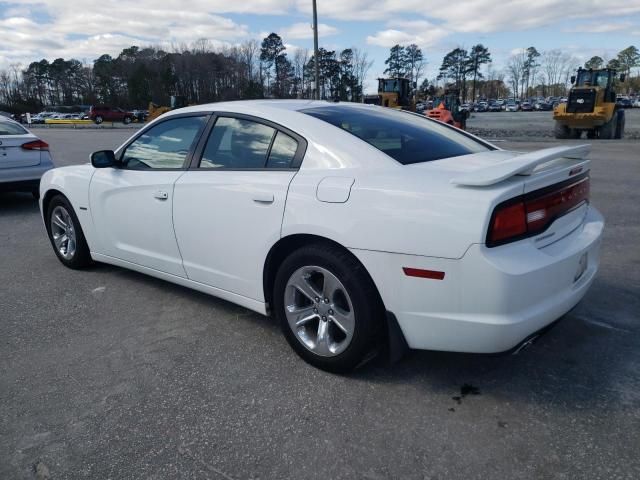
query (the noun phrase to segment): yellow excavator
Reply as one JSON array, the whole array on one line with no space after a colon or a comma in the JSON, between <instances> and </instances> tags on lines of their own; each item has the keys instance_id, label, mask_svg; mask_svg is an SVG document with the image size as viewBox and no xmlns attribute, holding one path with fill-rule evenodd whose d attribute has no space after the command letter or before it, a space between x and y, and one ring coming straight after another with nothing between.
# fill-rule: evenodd
<instances>
[{"instance_id":1,"label":"yellow excavator","mask_svg":"<svg viewBox=\"0 0 640 480\"><path fill-rule=\"evenodd\" d=\"M393 78L378 78L378 93L379 105L392 108L415 111L415 103L412 96L412 88L410 80L402 77L397 77Z\"/></svg>"},{"instance_id":2,"label":"yellow excavator","mask_svg":"<svg viewBox=\"0 0 640 480\"><path fill-rule=\"evenodd\" d=\"M187 106L186 100L187 99L183 96L174 95L170 97L171 106L161 106L154 103L150 101L148 108L149 114L146 121L151 121L163 114L169 111Z\"/></svg>"},{"instance_id":3,"label":"yellow excavator","mask_svg":"<svg viewBox=\"0 0 640 480\"><path fill-rule=\"evenodd\" d=\"M554 134L557 139L579 139L584 131L589 139L620 139L624 137L625 117L624 110L616 106L616 88L618 81L624 82L625 78L624 73L618 76L616 71L610 68L598 69L587 69L579 68L576 75L571 77L572 86L566 103L561 103L554 110L553 117L555 121Z\"/></svg>"}]
</instances>

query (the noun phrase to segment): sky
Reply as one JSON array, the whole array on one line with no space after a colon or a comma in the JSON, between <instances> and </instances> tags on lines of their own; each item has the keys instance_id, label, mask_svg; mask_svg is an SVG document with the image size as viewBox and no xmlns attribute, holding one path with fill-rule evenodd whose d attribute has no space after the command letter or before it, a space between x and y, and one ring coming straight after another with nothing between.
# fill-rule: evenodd
<instances>
[{"instance_id":1,"label":"sky","mask_svg":"<svg viewBox=\"0 0 640 480\"><path fill-rule=\"evenodd\" d=\"M630 45L640 46L640 0L453 0L446 2L439 0L317 0L318 6L320 46L333 50L356 47L366 51L374 62L365 89L375 90L374 79L383 75L388 50L392 45L417 43L427 59L425 77L434 78L445 54L457 46L468 48L480 42L488 47L492 55L494 69L501 70L512 52L531 46L540 50L561 49L575 56L579 64L596 54L608 60ZM153 45L168 48L206 38L215 46L231 46L250 39L260 40L272 31L281 35L290 55L297 48L313 48L311 0L32 0L0 1L0 70L16 64L23 66L40 59L75 58L89 64L102 53L116 55L125 47Z\"/></svg>"}]
</instances>

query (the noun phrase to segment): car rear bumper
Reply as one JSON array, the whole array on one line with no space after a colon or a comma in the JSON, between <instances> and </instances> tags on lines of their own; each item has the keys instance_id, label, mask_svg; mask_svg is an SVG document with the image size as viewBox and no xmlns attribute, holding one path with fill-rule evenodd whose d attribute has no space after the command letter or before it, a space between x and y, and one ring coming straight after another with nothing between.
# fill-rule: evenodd
<instances>
[{"instance_id":1,"label":"car rear bumper","mask_svg":"<svg viewBox=\"0 0 640 480\"><path fill-rule=\"evenodd\" d=\"M26 167L0 169L0 190L5 191L25 191L37 190L41 178L44 173L55 167L47 154L47 157L41 155L41 162L37 165Z\"/></svg>"},{"instance_id":2,"label":"car rear bumper","mask_svg":"<svg viewBox=\"0 0 640 480\"><path fill-rule=\"evenodd\" d=\"M394 313L409 348L480 353L495 353L510 350L534 333L544 328L572 309L584 296L594 279L599 265L599 253L604 221L598 211L590 206L583 224L564 238L540 249L529 239L494 248L473 244L461 259L456 260L354 250L354 254L361 260L370 273L380 292L387 309ZM442 280L409 277L403 274L403 267L433 270L446 273ZM575 280L583 258L587 260L584 272Z\"/></svg>"}]
</instances>

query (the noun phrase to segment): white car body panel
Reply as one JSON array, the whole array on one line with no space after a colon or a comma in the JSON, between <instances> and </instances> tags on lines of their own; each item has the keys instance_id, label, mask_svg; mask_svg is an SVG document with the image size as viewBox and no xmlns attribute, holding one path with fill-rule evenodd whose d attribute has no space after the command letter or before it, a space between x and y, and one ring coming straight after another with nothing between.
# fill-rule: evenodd
<instances>
[{"instance_id":1,"label":"white car body panel","mask_svg":"<svg viewBox=\"0 0 640 480\"><path fill-rule=\"evenodd\" d=\"M192 280L263 302L265 302L261 279L265 260L270 249L280 238L282 221L289 184L296 172L290 171L266 171L257 176L255 171L227 171L204 170L185 172L175 184L173 211L175 230L187 275Z\"/></svg>"},{"instance_id":2,"label":"white car body panel","mask_svg":"<svg viewBox=\"0 0 640 480\"><path fill-rule=\"evenodd\" d=\"M90 206L93 218L98 220L93 223L95 235L99 240L95 252L158 270L172 275L186 277L172 222L173 194L174 183L185 172L181 171L145 171L110 169L98 169L92 178L90 190Z\"/></svg>"},{"instance_id":3,"label":"white car body panel","mask_svg":"<svg viewBox=\"0 0 640 480\"><path fill-rule=\"evenodd\" d=\"M75 208L94 259L129 268L229 300L263 314L268 312L263 284L263 274L268 251L281 239L295 235L315 235L335 242L350 250L370 273L388 311L394 314L410 348L493 353L511 348L525 337L551 323L575 305L586 292L598 268L600 239L605 221L593 207L585 204L559 218L542 234L490 249L485 244L491 214L498 203L565 180L589 169L585 148L525 155L499 150L404 166L372 146L342 130L296 110L328 103L296 101L247 101L189 107L163 115L150 125L176 114L194 112L232 112L265 118L305 137L308 146L300 169L292 171L219 171L213 170L139 171L96 169L89 165L61 168L46 173L41 183L42 197L52 190L63 192ZM407 277L403 272L404 266L446 272L442 280ZM574 283L574 277L586 253L587 265L583 274ZM159 190L168 194L166 199L155 198ZM363 109L378 107L351 105Z\"/></svg>"}]
</instances>

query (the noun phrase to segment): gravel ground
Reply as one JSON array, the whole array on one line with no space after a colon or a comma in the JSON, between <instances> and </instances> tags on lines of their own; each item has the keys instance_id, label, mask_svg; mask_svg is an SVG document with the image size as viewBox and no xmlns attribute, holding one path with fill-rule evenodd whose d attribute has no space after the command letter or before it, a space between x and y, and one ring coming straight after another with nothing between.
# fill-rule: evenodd
<instances>
[{"instance_id":1,"label":"gravel ground","mask_svg":"<svg viewBox=\"0 0 640 480\"><path fill-rule=\"evenodd\" d=\"M487 138L541 138L554 139L553 129L554 125L553 112L483 112L481 113L473 113L468 122L469 132ZM626 110L625 139L640 139L640 108Z\"/></svg>"},{"instance_id":2,"label":"gravel ground","mask_svg":"<svg viewBox=\"0 0 640 480\"><path fill-rule=\"evenodd\" d=\"M69 478L353 479L640 479L640 250L640 175L639 141L594 142L591 198L607 219L601 270L588 296L557 327L520 355L498 357L414 351L392 367L379 360L348 376L335 376L309 367L291 351L273 321L223 301L123 269L102 265L83 271L67 270L57 261L47 241L35 201L27 194L0 195L0 320L0 479ZM122 130L39 129L38 133L50 144L58 165L86 162L91 150L115 147L133 132ZM534 142L504 141L499 146L524 151L558 144L536 137Z\"/></svg>"}]
</instances>

